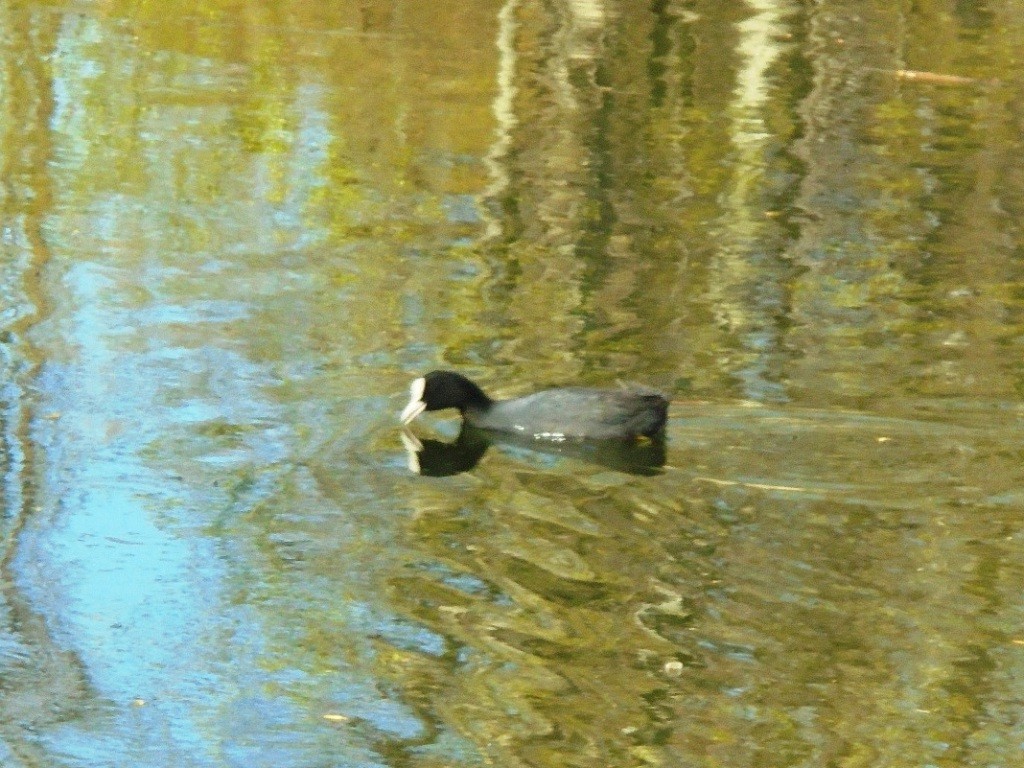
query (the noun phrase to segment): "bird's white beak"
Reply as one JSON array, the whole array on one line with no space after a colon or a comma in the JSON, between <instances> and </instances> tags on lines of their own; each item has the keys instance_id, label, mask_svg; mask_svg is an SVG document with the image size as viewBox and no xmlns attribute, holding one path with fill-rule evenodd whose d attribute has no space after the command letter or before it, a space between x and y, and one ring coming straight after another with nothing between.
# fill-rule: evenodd
<instances>
[{"instance_id":1,"label":"bird's white beak","mask_svg":"<svg viewBox=\"0 0 1024 768\"><path fill-rule=\"evenodd\" d=\"M400 418L402 424L408 424L427 408L423 398L426 384L425 379L421 377L413 381L410 387L411 400L401 413Z\"/></svg>"},{"instance_id":2,"label":"bird's white beak","mask_svg":"<svg viewBox=\"0 0 1024 768\"><path fill-rule=\"evenodd\" d=\"M426 407L426 403L413 400L403 410L400 416L401 423L404 425L408 424L415 419L418 415L424 411Z\"/></svg>"}]
</instances>

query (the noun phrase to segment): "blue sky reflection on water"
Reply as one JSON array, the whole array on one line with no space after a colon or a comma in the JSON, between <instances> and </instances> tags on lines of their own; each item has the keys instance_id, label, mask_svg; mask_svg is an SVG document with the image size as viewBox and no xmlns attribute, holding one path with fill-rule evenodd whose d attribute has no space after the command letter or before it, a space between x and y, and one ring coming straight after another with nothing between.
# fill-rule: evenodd
<instances>
[{"instance_id":1,"label":"blue sky reflection on water","mask_svg":"<svg viewBox=\"0 0 1024 768\"><path fill-rule=\"evenodd\" d=\"M196 646L222 624L220 584L224 572L213 542L174 525L194 502L186 487L152 471L138 457L157 429L173 427L173 419L154 425L141 416L161 410L144 354L125 355L109 337L109 330L126 327L107 316L102 292L111 290L112 282L86 263L73 267L64 279L73 311L64 327L75 353L66 364L49 364L42 377L53 419L40 425L53 460L48 480L58 507L33 527L19 556L48 565L46 573L60 574L56 582L43 581L44 573L26 566L26 588L41 604L61 606L59 631L87 668L98 698L112 705L108 712L146 753L158 746L156 760L202 751L203 710L195 704L228 683L216 669L203 669ZM82 749L91 742L88 730L80 735Z\"/></svg>"},{"instance_id":2,"label":"blue sky reflection on water","mask_svg":"<svg viewBox=\"0 0 1024 768\"><path fill-rule=\"evenodd\" d=\"M276 670L266 638L288 627L265 628L258 613L232 599L240 575L261 580L259 570L238 569L238 559L247 554L203 533L231 506L216 478L255 459L271 465L285 453L288 430L281 427L279 410L258 392L272 377L232 351L199 346L168 349L146 335L180 321L181 316L215 315L217 322L237 322L237 303L228 302L224 313L209 301L200 301L197 313L151 303L134 309L124 302L124 270L82 263L71 265L63 279L67 300L56 318L71 351L63 363L47 362L40 378L46 415L37 429L50 460L47 495L58 501L53 510L39 516L24 535L17 562L23 588L37 605L53 607L54 634L79 658L100 705L83 724L65 726L50 734L56 750L86 764L108 760L128 743L139 750L139 765L219 765L222 750L248 765L296 764L324 747L306 732L295 734L287 724L319 714L297 709L293 698L273 691L302 684L288 666ZM350 669L339 675L324 675L315 688L332 690L318 708L322 713L349 706L383 730L409 735L419 729L400 708L366 688ZM259 425L257 440L227 449L195 439L192 430L209 423ZM188 455L175 472L161 468L160 452L177 442ZM368 633L374 625L353 604L352 624ZM347 752L360 755L360 747L349 745ZM97 741L95 728L109 735ZM331 741L346 732L333 730Z\"/></svg>"}]
</instances>

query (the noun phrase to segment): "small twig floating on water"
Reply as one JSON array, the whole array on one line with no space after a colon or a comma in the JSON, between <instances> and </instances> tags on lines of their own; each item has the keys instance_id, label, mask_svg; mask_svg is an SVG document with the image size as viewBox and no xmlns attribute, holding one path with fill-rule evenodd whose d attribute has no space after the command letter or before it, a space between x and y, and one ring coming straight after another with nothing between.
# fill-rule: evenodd
<instances>
[{"instance_id":1,"label":"small twig floating on water","mask_svg":"<svg viewBox=\"0 0 1024 768\"><path fill-rule=\"evenodd\" d=\"M729 487L736 486L761 490L809 493L810 489L798 486L792 486L740 481L734 481L702 476L695 476L694 481L710 483L716 485Z\"/></svg>"},{"instance_id":2,"label":"small twig floating on water","mask_svg":"<svg viewBox=\"0 0 1024 768\"><path fill-rule=\"evenodd\" d=\"M981 84L994 85L999 83L997 79L985 80L964 76L916 70L898 69L891 70L879 69L879 71L894 75L899 80L919 82L930 84L956 86Z\"/></svg>"}]
</instances>

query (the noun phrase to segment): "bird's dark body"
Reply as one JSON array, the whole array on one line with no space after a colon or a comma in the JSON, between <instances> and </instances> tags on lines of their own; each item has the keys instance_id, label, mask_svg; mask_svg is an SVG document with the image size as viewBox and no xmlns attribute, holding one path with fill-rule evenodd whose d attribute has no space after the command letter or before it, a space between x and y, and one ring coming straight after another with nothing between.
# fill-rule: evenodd
<instances>
[{"instance_id":1,"label":"bird's dark body","mask_svg":"<svg viewBox=\"0 0 1024 768\"><path fill-rule=\"evenodd\" d=\"M506 400L493 400L468 378L452 371L434 371L411 384L412 398L401 417L406 424L422 412L455 408L460 411L465 421L474 427L511 433L543 439L629 439L643 436L652 437L664 431L669 401L661 392L645 387L602 389L572 387L544 390L528 396Z\"/></svg>"},{"instance_id":2,"label":"bird's dark body","mask_svg":"<svg viewBox=\"0 0 1024 768\"><path fill-rule=\"evenodd\" d=\"M668 404L664 396L653 390L636 388L615 390L572 387L547 390L516 399L495 402L487 408L468 407L462 412L466 421L477 427L552 439L571 438L611 439L655 435L664 428Z\"/></svg>"}]
</instances>

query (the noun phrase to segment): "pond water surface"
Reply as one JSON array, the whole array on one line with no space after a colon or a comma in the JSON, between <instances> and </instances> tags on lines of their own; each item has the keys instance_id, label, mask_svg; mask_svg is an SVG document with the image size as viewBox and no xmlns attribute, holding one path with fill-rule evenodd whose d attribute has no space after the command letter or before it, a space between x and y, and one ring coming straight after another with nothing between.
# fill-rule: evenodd
<instances>
[{"instance_id":1,"label":"pond water surface","mask_svg":"<svg viewBox=\"0 0 1024 768\"><path fill-rule=\"evenodd\" d=\"M928 2L739 0L395 2L53 2L0 4L0 712L0 764L7 768L627 766L1009 766L1021 764L1024 739L1024 88L1024 5L1018 0ZM440 366L459 369L502 397L549 385L645 382L673 396L666 441L632 451L460 439L453 417L421 418L404 441L396 420L412 378Z\"/></svg>"}]
</instances>

